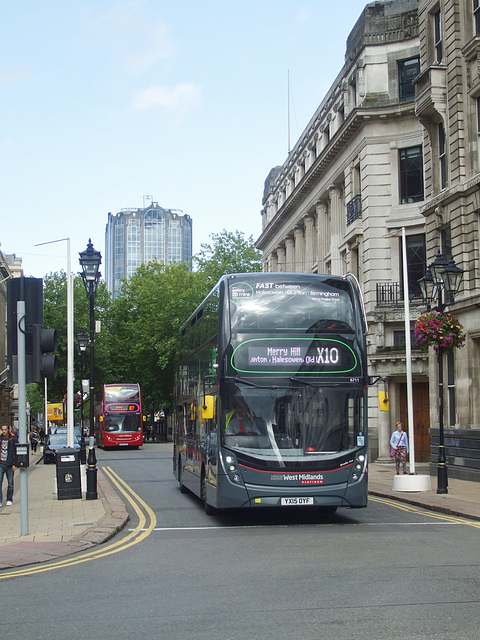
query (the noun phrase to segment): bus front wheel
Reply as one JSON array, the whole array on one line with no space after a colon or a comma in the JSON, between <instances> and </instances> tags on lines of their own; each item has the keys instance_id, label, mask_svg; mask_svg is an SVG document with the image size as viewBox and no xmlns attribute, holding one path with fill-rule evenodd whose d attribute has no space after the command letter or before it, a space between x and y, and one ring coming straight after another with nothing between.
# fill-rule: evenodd
<instances>
[{"instance_id":1,"label":"bus front wheel","mask_svg":"<svg viewBox=\"0 0 480 640\"><path fill-rule=\"evenodd\" d=\"M337 506L333 506L329 505L330 506L325 506L319 507L320 511L320 513L327 514L332 514L336 512L337 510Z\"/></svg>"}]
</instances>

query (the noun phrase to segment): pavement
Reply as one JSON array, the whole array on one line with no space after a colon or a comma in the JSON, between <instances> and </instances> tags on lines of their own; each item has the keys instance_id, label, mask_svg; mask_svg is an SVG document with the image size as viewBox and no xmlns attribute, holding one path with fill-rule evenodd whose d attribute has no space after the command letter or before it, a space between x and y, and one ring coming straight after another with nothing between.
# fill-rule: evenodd
<instances>
[{"instance_id":1,"label":"pavement","mask_svg":"<svg viewBox=\"0 0 480 640\"><path fill-rule=\"evenodd\" d=\"M15 471L15 493L12 507L4 504L0 509L0 570L45 562L87 550L110 539L124 527L129 518L126 506L100 468L97 475L98 500L86 500L84 492L81 499L59 500L56 488L56 466L43 464L40 451L31 454L28 472L28 532L22 532L21 514L20 510L21 504L19 472ZM420 491L394 491L394 464L389 462L377 463L369 464L369 493L443 513L480 521L480 483L449 478L447 494L436 494L436 476L431 476L431 489ZM416 474L423 477L429 475L429 465L416 465ZM3 488L4 501L6 492L6 477Z\"/></svg>"},{"instance_id":2,"label":"pavement","mask_svg":"<svg viewBox=\"0 0 480 640\"><path fill-rule=\"evenodd\" d=\"M129 518L126 506L99 467L97 474L98 500L86 500L84 491L81 499L59 499L56 484L56 465L43 463L42 454L39 446L37 452L30 452L30 465L28 469L28 527L24 521L22 530L20 480L20 471L16 470L14 480L14 497L12 506L6 506L6 476L3 482L3 505L0 509L0 569L7 569L54 560L89 549L110 539L125 526Z\"/></svg>"}]
</instances>

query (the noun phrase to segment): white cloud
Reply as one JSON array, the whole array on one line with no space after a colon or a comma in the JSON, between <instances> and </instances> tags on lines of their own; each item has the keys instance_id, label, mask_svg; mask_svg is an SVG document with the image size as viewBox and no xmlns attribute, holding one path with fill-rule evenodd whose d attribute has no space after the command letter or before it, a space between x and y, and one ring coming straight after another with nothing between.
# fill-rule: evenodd
<instances>
[{"instance_id":1,"label":"white cloud","mask_svg":"<svg viewBox=\"0 0 480 640\"><path fill-rule=\"evenodd\" d=\"M298 24L302 24L307 23L310 21L312 14L310 8L304 7L304 8L300 10L297 14L295 18L296 23Z\"/></svg>"},{"instance_id":2,"label":"white cloud","mask_svg":"<svg viewBox=\"0 0 480 640\"><path fill-rule=\"evenodd\" d=\"M113 5L107 12L90 19L90 24L95 33L102 33L113 57L120 61L125 70L136 75L140 75L152 68L161 61L173 59L179 47L172 37L168 26L159 20L150 22L144 16L144 3L137 0L127 0Z\"/></svg>"},{"instance_id":3,"label":"white cloud","mask_svg":"<svg viewBox=\"0 0 480 640\"><path fill-rule=\"evenodd\" d=\"M138 75L148 70L161 60L167 60L173 57L177 50L177 46L171 38L168 32L168 28L163 23L159 23L149 27L145 27L141 38L139 42L133 45L131 50L125 53L125 64L128 70Z\"/></svg>"},{"instance_id":4,"label":"white cloud","mask_svg":"<svg viewBox=\"0 0 480 640\"><path fill-rule=\"evenodd\" d=\"M131 105L130 110L135 112L153 109L159 109L169 112L183 113L193 107L201 106L202 100L201 90L197 85L185 83L187 84L178 84L174 87L170 87L162 85L153 85L137 93L134 97Z\"/></svg>"}]
</instances>

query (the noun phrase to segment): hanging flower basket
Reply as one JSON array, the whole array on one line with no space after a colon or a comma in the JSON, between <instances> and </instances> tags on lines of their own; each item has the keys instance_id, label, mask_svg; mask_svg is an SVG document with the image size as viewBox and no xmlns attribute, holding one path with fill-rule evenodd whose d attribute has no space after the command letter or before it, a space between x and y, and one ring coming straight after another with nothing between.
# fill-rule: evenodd
<instances>
[{"instance_id":1,"label":"hanging flower basket","mask_svg":"<svg viewBox=\"0 0 480 640\"><path fill-rule=\"evenodd\" d=\"M438 352L440 348L448 350L464 346L466 336L458 319L447 313L441 313L437 311L434 311L421 315L415 323L414 332L416 344L427 352L429 346L433 346L434 350Z\"/></svg>"}]
</instances>

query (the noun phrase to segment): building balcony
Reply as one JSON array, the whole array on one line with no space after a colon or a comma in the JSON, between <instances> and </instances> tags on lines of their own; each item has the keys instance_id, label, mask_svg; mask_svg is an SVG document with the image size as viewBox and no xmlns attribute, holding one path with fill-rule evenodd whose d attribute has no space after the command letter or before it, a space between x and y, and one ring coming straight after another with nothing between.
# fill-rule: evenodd
<instances>
[{"instance_id":1,"label":"building balcony","mask_svg":"<svg viewBox=\"0 0 480 640\"><path fill-rule=\"evenodd\" d=\"M362 217L361 199L361 195L356 195L348 202L346 206L347 210L347 226L351 224L356 220Z\"/></svg>"},{"instance_id":2,"label":"building balcony","mask_svg":"<svg viewBox=\"0 0 480 640\"><path fill-rule=\"evenodd\" d=\"M377 307L403 307L404 303L403 286L398 282L376 282L376 303ZM420 291L416 292L410 291L409 303L415 305L423 304L420 293Z\"/></svg>"},{"instance_id":3,"label":"building balcony","mask_svg":"<svg viewBox=\"0 0 480 640\"><path fill-rule=\"evenodd\" d=\"M427 118L440 114L444 114L446 109L447 93L447 85L446 66L441 64L435 64L430 66L419 74L414 81L416 94L415 105L415 112L417 117L422 118Z\"/></svg>"}]
</instances>

